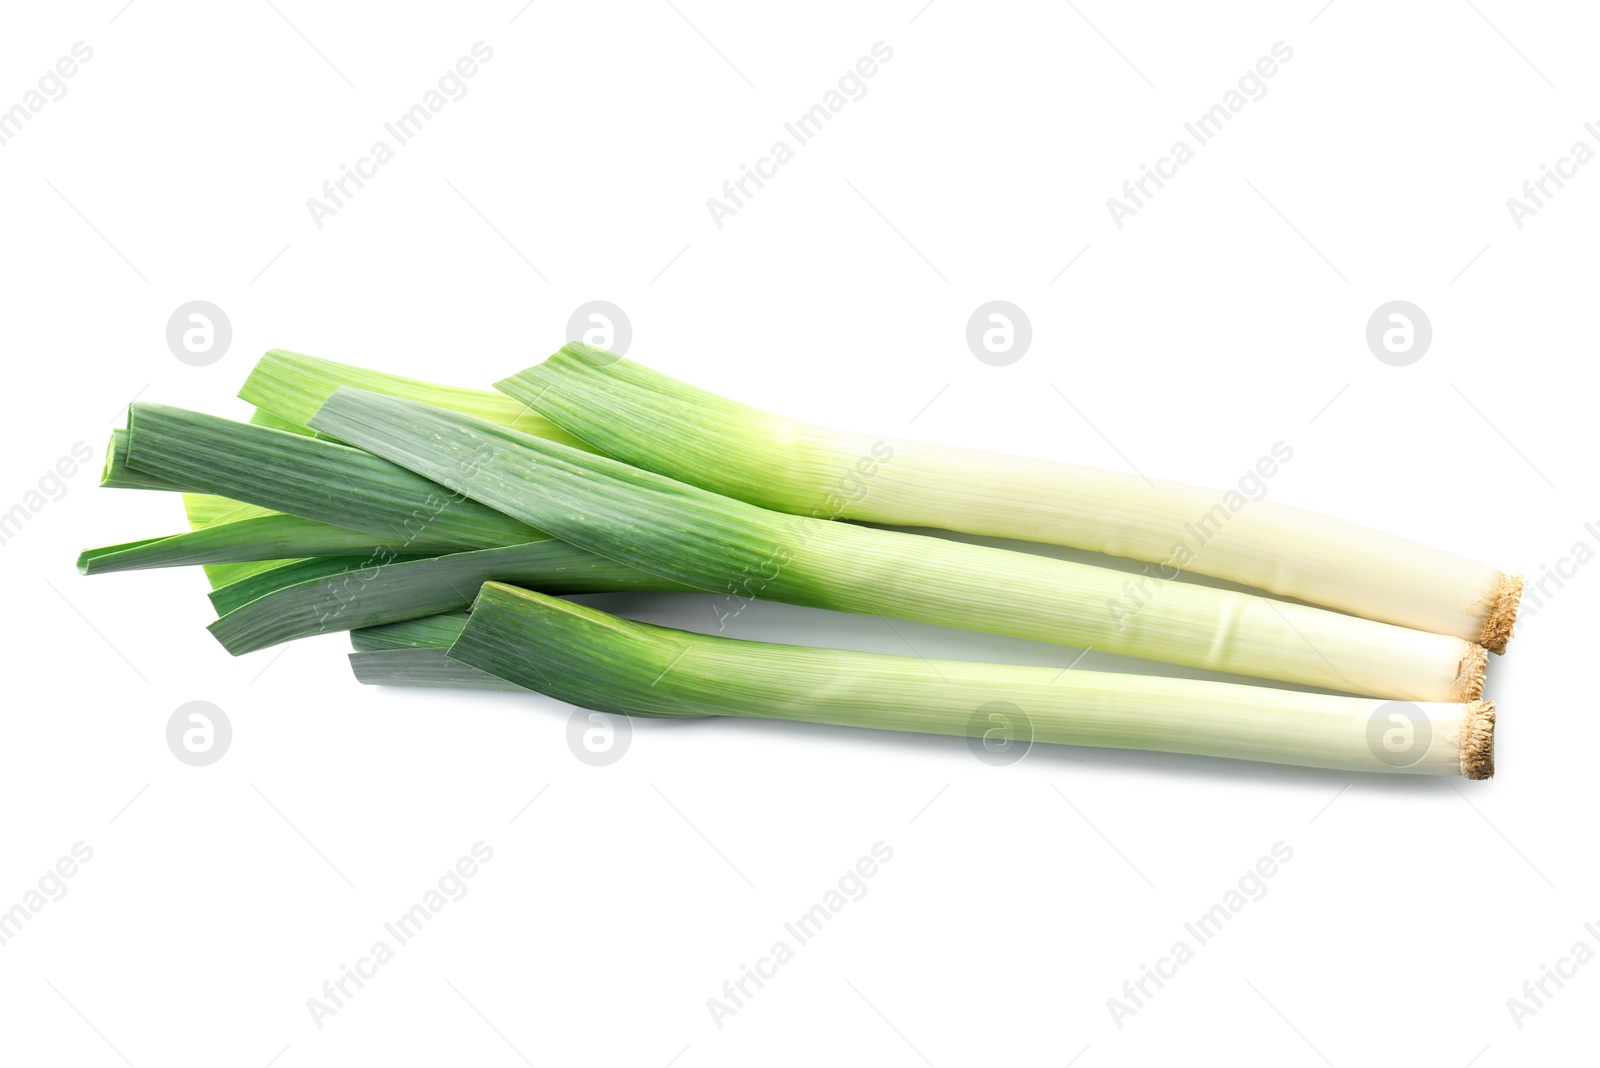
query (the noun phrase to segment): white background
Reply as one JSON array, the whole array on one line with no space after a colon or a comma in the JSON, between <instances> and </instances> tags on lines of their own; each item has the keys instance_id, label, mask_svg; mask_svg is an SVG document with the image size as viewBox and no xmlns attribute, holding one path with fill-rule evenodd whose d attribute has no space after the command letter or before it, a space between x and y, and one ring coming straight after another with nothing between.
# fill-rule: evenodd
<instances>
[{"instance_id":1,"label":"white background","mask_svg":"<svg viewBox=\"0 0 1600 1068\"><path fill-rule=\"evenodd\" d=\"M553 351L580 303L609 299L631 315L634 359L740 399L827 424L1000 448L1224 487L1280 439L1296 451L1272 485L1274 498L1362 521L1536 576L1592 535L1593 259L1600 165L1587 166L1519 230L1505 203L1600 120L1593 14L1579 4L1317 4L819 3L779 9L706 0L369 5L109 3L9 6L0 45L0 108L16 103L79 40L94 57L0 152L6 405L0 510L17 503L80 440L97 455L0 550L6 653L0 909L16 903L79 840L94 856L0 953L5 1061L94 1065L437 1063L1100 1065L1210 1061L1284 1065L1573 1063L1591 1058L1600 965L1586 965L1518 1028L1505 1003L1595 932L1593 626L1600 575L1580 568L1491 668L1501 769L1493 782L1392 780L1156 755L1038 748L1009 768L982 764L963 741L738 721L637 725L622 760L594 769L567 749L568 708L540 698L363 688L348 677L341 634L231 660L211 638L199 571L76 577L78 549L182 528L175 499L93 488L100 446L131 396L244 416L233 395L256 355L273 345L456 384L483 385ZM739 616L735 633L925 655L1066 665L1075 651L761 604ZM481 39L495 54L453 103L319 231L304 205ZM319 1029L305 1005L480 839L495 850L469 888ZM894 850L867 890L719 1029L705 1006L878 841ZM704 205L881 40L894 58L749 204L717 229ZM1115 228L1105 205L1280 40L1294 58L1145 208ZM1294 858L1152 1001L1117 1028L1106 1005L1280 841ZM1433 347L1409 368L1380 364L1363 341L1371 311L1394 298L1416 302L1433 321ZM972 309L999 298L1028 311L1034 343L1013 366L981 364L963 340ZM167 751L167 717L191 699L219 704L235 733L222 761L197 770ZM233 346L209 368L180 364L164 342L168 315L196 298L225 309ZM642 618L707 626L704 604L623 603Z\"/></svg>"}]
</instances>

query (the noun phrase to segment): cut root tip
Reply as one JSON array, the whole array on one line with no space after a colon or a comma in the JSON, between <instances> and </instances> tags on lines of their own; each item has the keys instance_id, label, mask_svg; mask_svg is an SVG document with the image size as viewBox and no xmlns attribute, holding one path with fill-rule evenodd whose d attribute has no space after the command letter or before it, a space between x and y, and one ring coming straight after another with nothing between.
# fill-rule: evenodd
<instances>
[{"instance_id":1,"label":"cut root tip","mask_svg":"<svg viewBox=\"0 0 1600 1068\"><path fill-rule=\"evenodd\" d=\"M1502 654L1512 635L1523 586L1523 577L1519 575L1502 575L1480 635L1479 643L1496 654Z\"/></svg>"},{"instance_id":2,"label":"cut root tip","mask_svg":"<svg viewBox=\"0 0 1600 1068\"><path fill-rule=\"evenodd\" d=\"M1468 651L1461 660L1458 667L1458 674L1451 691L1450 700L1458 702L1477 702L1482 696L1487 666L1487 652L1484 647L1469 643Z\"/></svg>"},{"instance_id":3,"label":"cut root tip","mask_svg":"<svg viewBox=\"0 0 1600 1068\"><path fill-rule=\"evenodd\" d=\"M1494 731L1496 712L1492 701L1474 701L1467 705L1459 742L1459 760L1461 773L1465 778L1478 780L1491 778L1494 773Z\"/></svg>"}]
</instances>

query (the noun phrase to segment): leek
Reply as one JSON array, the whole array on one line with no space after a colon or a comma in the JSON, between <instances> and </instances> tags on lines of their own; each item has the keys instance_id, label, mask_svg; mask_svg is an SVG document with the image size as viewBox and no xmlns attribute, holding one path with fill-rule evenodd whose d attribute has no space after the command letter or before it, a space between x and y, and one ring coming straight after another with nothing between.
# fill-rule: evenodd
<instances>
[{"instance_id":1,"label":"leek","mask_svg":"<svg viewBox=\"0 0 1600 1068\"><path fill-rule=\"evenodd\" d=\"M950 735L1169 752L1353 771L1489 778L1493 774L1493 704L1486 702L1409 704L1183 679L946 661L764 643L697 634L620 619L595 609L498 583L485 585L464 628L449 650L449 658L564 702L607 713L665 716L714 714ZM1384 733L1396 722L1410 751L1385 747Z\"/></svg>"},{"instance_id":2,"label":"leek","mask_svg":"<svg viewBox=\"0 0 1600 1068\"><path fill-rule=\"evenodd\" d=\"M1481 693L1484 651L1459 638L1413 630L1321 609L1187 583L1169 582L1142 611L1119 614L1129 577L1111 569L924 536L778 513L456 412L357 390L339 389L308 424L591 552L711 592L916 620L1380 697L1420 701L1473 700Z\"/></svg>"},{"instance_id":3,"label":"leek","mask_svg":"<svg viewBox=\"0 0 1600 1068\"><path fill-rule=\"evenodd\" d=\"M1449 552L1296 507L1123 473L825 428L772 414L707 392L581 342L572 342L545 361L496 385L606 455L706 489L781 511L902 526L941 527L973 534L1061 545L1162 564L1161 576L1180 568L1387 623L1459 637L1501 652L1510 637L1522 580Z\"/></svg>"}]
</instances>

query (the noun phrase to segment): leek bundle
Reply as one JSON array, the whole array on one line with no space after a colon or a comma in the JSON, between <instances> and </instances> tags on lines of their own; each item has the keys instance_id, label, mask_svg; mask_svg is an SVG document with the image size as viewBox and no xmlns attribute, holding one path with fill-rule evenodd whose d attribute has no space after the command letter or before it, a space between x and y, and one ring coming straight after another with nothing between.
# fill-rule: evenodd
<instances>
[{"instance_id":1,"label":"leek bundle","mask_svg":"<svg viewBox=\"0 0 1600 1068\"><path fill-rule=\"evenodd\" d=\"M1520 580L1450 554L1264 500L1218 514L1215 493L1091 469L825 430L729 401L577 342L487 391L438 385L274 349L255 368L240 394L254 409L246 423L141 401L111 438L101 485L181 495L188 531L89 549L78 560L84 574L200 565L210 582L211 634L233 655L333 630L352 631L351 668L360 682L539 693L599 711L661 717L742 716L1005 740L1152 750L1345 770L1487 778L1493 771L1494 706L1481 700L1488 648L1502 650L1514 617ZM1331 691L921 659L743 641L630 622L556 596L610 591L715 593L723 623L754 598L894 617L1120 654ZM860 523L945 529L1068 546L1163 564L1160 582L1108 568ZM1249 594L1173 580L1186 569L1255 587ZM1176 564L1175 544L1201 544Z\"/></svg>"}]
</instances>

